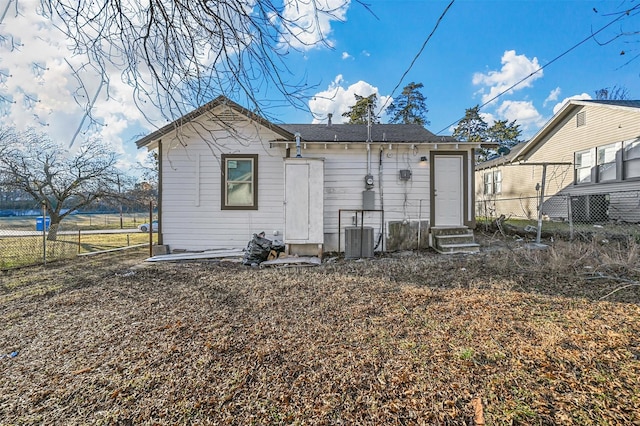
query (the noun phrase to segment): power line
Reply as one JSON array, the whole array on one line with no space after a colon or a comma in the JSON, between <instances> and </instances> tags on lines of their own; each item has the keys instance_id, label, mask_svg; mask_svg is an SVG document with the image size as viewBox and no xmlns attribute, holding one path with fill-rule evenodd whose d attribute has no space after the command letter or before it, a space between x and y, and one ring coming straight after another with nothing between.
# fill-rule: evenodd
<instances>
[{"instance_id":1,"label":"power line","mask_svg":"<svg viewBox=\"0 0 640 426\"><path fill-rule=\"evenodd\" d=\"M594 37L619 20L629 15L631 11L640 8L640 4L639 4L621 14L616 18L587 37L574 45L559 55L520 80L482 104L477 108L479 110L519 85L561 58ZM462 117L455 121L436 133L436 136L462 120L465 117Z\"/></svg>"},{"instance_id":2,"label":"power line","mask_svg":"<svg viewBox=\"0 0 640 426\"><path fill-rule=\"evenodd\" d=\"M396 86L395 86L386 102L382 106L379 111L383 111L387 104L389 99L393 99L393 95L412 68L417 60L423 52L426 46L437 29L444 17L455 1L456 0L451 0L438 19L434 27L431 32L425 40L417 54L414 57L409 66L402 75Z\"/></svg>"}]
</instances>

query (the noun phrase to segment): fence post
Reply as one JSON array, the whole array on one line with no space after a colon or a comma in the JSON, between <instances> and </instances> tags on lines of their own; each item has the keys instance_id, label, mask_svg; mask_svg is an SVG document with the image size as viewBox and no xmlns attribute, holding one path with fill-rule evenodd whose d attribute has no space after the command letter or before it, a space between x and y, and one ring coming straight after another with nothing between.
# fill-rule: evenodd
<instances>
[{"instance_id":1,"label":"fence post","mask_svg":"<svg viewBox=\"0 0 640 426\"><path fill-rule=\"evenodd\" d=\"M539 244L541 243L542 217L542 206L544 202L545 186L546 174L547 168L547 164L543 163L543 167L541 181L540 196L538 206L538 219L536 239L536 243Z\"/></svg>"},{"instance_id":2,"label":"fence post","mask_svg":"<svg viewBox=\"0 0 640 426\"><path fill-rule=\"evenodd\" d=\"M149 256L153 258L153 228L152 224L153 220L153 203L151 200L149 203Z\"/></svg>"},{"instance_id":3,"label":"fence post","mask_svg":"<svg viewBox=\"0 0 640 426\"><path fill-rule=\"evenodd\" d=\"M570 240L573 240L574 238L573 216L572 210L571 195L567 193L566 197L567 207L569 226L569 234Z\"/></svg>"},{"instance_id":4,"label":"fence post","mask_svg":"<svg viewBox=\"0 0 640 426\"><path fill-rule=\"evenodd\" d=\"M81 250L81 231L82 230L78 229L78 254L80 254Z\"/></svg>"},{"instance_id":5,"label":"fence post","mask_svg":"<svg viewBox=\"0 0 640 426\"><path fill-rule=\"evenodd\" d=\"M43 252L43 265L47 266L46 265L46 203L43 199L42 204L42 230Z\"/></svg>"}]
</instances>

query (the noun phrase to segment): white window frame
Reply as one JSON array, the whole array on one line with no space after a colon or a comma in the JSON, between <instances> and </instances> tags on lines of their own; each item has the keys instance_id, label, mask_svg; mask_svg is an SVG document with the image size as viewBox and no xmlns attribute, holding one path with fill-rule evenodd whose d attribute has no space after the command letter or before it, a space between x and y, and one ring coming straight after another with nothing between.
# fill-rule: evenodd
<instances>
[{"instance_id":1,"label":"white window frame","mask_svg":"<svg viewBox=\"0 0 640 426\"><path fill-rule=\"evenodd\" d=\"M592 183L592 170L595 164L594 159L595 155L594 149L588 149L586 150L576 151L574 154L574 182L576 185ZM590 161L584 163L584 159L588 156ZM580 178L584 176L584 179Z\"/></svg>"},{"instance_id":2,"label":"white window frame","mask_svg":"<svg viewBox=\"0 0 640 426\"><path fill-rule=\"evenodd\" d=\"M640 178L640 137L635 139L626 141L623 142L623 179L629 179ZM634 165L633 170L638 172L632 172L632 164Z\"/></svg>"},{"instance_id":3,"label":"white window frame","mask_svg":"<svg viewBox=\"0 0 640 426\"><path fill-rule=\"evenodd\" d=\"M617 180L617 171L618 167L617 162L618 153L622 145L618 142L617 142L597 147L596 152L597 178L597 182L609 182Z\"/></svg>"},{"instance_id":4,"label":"white window frame","mask_svg":"<svg viewBox=\"0 0 640 426\"><path fill-rule=\"evenodd\" d=\"M498 195L502 193L502 170L493 170L483 174L483 195Z\"/></svg>"}]
</instances>

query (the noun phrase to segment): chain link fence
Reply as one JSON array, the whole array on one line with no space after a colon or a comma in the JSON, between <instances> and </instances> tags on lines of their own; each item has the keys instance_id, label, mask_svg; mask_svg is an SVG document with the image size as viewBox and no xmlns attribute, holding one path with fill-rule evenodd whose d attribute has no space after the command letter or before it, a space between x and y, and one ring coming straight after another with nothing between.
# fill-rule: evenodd
<instances>
[{"instance_id":1,"label":"chain link fence","mask_svg":"<svg viewBox=\"0 0 640 426\"><path fill-rule=\"evenodd\" d=\"M16 216L0 217L0 269L8 269L69 259L79 255L140 245L149 244L149 234L138 229L139 224L149 223L149 213L108 214L86 214L70 215L59 224L56 237L52 239L50 234L52 230L49 217L41 216ZM157 234L152 235L153 242L157 242Z\"/></svg>"},{"instance_id":2,"label":"chain link fence","mask_svg":"<svg viewBox=\"0 0 640 426\"><path fill-rule=\"evenodd\" d=\"M526 235L537 235L539 231L542 236L586 240L597 238L603 240L626 240L631 237L640 243L640 191L622 191L581 194L558 194L546 196L540 204L540 197L520 197L508 198L484 197L476 202L476 212L479 226L490 227L498 222L505 223L510 229ZM541 204L541 216L538 207Z\"/></svg>"}]
</instances>

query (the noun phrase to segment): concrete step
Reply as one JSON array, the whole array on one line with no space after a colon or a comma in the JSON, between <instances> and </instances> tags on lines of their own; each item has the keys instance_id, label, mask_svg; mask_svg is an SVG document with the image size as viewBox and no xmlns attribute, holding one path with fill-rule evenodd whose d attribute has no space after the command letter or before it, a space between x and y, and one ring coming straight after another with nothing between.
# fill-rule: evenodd
<instances>
[{"instance_id":1,"label":"concrete step","mask_svg":"<svg viewBox=\"0 0 640 426\"><path fill-rule=\"evenodd\" d=\"M469 232L464 234L440 235L435 235L436 245L449 244L455 244L474 243L475 241L473 233Z\"/></svg>"},{"instance_id":2,"label":"concrete step","mask_svg":"<svg viewBox=\"0 0 640 426\"><path fill-rule=\"evenodd\" d=\"M480 251L480 245L476 243L466 243L462 244L443 244L433 248L440 253L445 254L475 253Z\"/></svg>"},{"instance_id":3,"label":"concrete step","mask_svg":"<svg viewBox=\"0 0 640 426\"><path fill-rule=\"evenodd\" d=\"M466 226L460 226L458 227L431 227L430 230L433 236L442 235L448 235L467 234L471 232Z\"/></svg>"}]
</instances>

